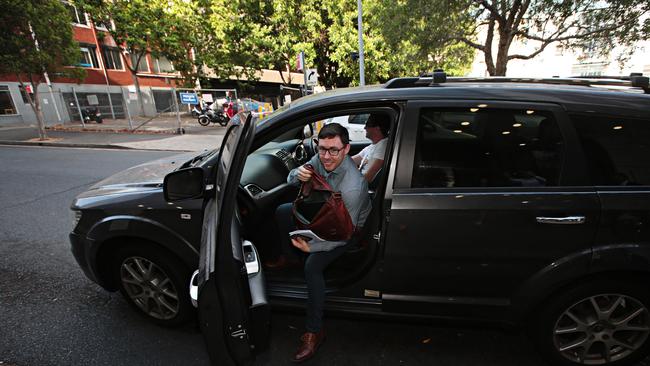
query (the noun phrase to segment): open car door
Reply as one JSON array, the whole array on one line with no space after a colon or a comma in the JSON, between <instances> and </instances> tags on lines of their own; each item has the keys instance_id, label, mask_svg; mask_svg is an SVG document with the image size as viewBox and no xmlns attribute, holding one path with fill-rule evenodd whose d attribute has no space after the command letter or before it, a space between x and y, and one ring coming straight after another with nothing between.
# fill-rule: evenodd
<instances>
[{"instance_id":1,"label":"open car door","mask_svg":"<svg viewBox=\"0 0 650 366\"><path fill-rule=\"evenodd\" d=\"M242 237L241 224L236 199L241 173L254 136L255 128L252 121L252 115L248 113L235 116L229 125L222 145L214 182L214 197L208 200L205 209L198 275L196 281L198 288L197 296L200 327L213 365L238 365L249 364L254 360L255 354L265 348L268 342L270 312L267 300L261 262L254 245Z\"/></svg>"}]
</instances>

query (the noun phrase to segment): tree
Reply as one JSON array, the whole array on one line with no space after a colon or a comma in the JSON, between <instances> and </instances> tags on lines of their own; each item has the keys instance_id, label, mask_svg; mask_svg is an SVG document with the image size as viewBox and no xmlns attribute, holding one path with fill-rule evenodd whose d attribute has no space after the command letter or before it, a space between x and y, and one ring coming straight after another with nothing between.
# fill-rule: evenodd
<instances>
[{"instance_id":1,"label":"tree","mask_svg":"<svg viewBox=\"0 0 650 366\"><path fill-rule=\"evenodd\" d=\"M18 79L22 89L26 90L25 80L30 82L33 92L33 97L26 92L28 101L35 113L37 118L40 140L46 139L45 126L39 98L38 86L45 81L44 73L54 76L68 76L79 79L85 75L84 71L77 68L64 66L78 64L80 56L79 45L74 41L72 27L68 12L59 0L0 0L0 6L2 13L0 17L0 38L0 74L14 74Z\"/></svg>"},{"instance_id":2,"label":"tree","mask_svg":"<svg viewBox=\"0 0 650 366\"><path fill-rule=\"evenodd\" d=\"M271 1L241 0L213 0L208 15L210 36L207 41L210 45L204 50L203 59L205 64L218 78L226 79L232 76L249 80L255 80L259 78L258 71L268 67L268 45L271 41L267 16Z\"/></svg>"},{"instance_id":3,"label":"tree","mask_svg":"<svg viewBox=\"0 0 650 366\"><path fill-rule=\"evenodd\" d=\"M474 57L475 51L470 47L458 40L447 38L452 30L472 28L474 23L466 17L463 6L458 1L438 0L432 0L424 2L419 0L408 0L402 1L391 0L370 2L367 7L369 13L375 15L367 19L371 27L375 28L381 35L389 51L387 52L390 59L390 74L394 76L412 76L438 69L443 69L450 75L463 75L468 72Z\"/></svg>"},{"instance_id":4,"label":"tree","mask_svg":"<svg viewBox=\"0 0 650 366\"><path fill-rule=\"evenodd\" d=\"M123 52L129 55L126 66L131 73L140 104L140 113L144 116L144 107L140 85L137 75L139 66L146 61L146 54L150 53L154 57L164 56L172 63L181 76L181 82L185 84L191 84L201 71L200 62L200 58L193 58L191 50L202 47L203 41L203 30L200 16L195 13L206 8L202 1L164 0L77 0L94 18L108 24L114 23L114 27L108 27L108 32Z\"/></svg>"},{"instance_id":5,"label":"tree","mask_svg":"<svg viewBox=\"0 0 650 366\"><path fill-rule=\"evenodd\" d=\"M406 0L402 7L410 9L410 15L414 20L405 25L404 30L407 34L415 29L426 29L430 37L415 41L421 44L426 43L440 45L461 42L483 53L489 74L502 76L506 74L508 62L515 59L528 60L538 55L550 45L556 43L565 48L586 50L595 55L605 55L616 45L627 46L629 51L634 43L650 35L650 3L646 0L569 0L460 0L451 2L436 0L426 3L416 0ZM510 54L510 48L514 41L534 45L535 50L527 54ZM432 25L430 19L436 20Z\"/></svg>"}]
</instances>

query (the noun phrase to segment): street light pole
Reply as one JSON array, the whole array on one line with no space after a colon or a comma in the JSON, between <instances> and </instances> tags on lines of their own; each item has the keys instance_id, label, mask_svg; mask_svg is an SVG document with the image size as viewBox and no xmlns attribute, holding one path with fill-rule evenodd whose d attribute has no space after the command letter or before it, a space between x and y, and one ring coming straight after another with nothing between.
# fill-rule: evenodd
<instances>
[{"instance_id":1,"label":"street light pole","mask_svg":"<svg viewBox=\"0 0 650 366\"><path fill-rule=\"evenodd\" d=\"M362 13L362 0L357 0L358 6L358 27L359 49L359 54L360 76L360 85L363 86L365 85L364 64L364 49L363 36Z\"/></svg>"}]
</instances>

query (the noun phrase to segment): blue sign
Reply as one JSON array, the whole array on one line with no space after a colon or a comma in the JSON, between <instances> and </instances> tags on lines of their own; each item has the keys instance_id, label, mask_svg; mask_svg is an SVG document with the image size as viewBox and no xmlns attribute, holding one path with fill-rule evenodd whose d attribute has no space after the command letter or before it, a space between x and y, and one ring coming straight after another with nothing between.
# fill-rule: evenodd
<instances>
[{"instance_id":1,"label":"blue sign","mask_svg":"<svg viewBox=\"0 0 650 366\"><path fill-rule=\"evenodd\" d=\"M197 104L199 103L197 94L195 93L187 93L181 92L180 94L179 92L181 103L182 104Z\"/></svg>"}]
</instances>

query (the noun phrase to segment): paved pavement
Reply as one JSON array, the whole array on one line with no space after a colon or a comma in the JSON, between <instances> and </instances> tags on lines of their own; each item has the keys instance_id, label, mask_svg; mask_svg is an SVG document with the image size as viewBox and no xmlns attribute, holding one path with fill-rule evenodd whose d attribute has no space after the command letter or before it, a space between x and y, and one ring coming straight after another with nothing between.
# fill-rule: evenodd
<instances>
[{"instance_id":1,"label":"paved pavement","mask_svg":"<svg viewBox=\"0 0 650 366\"><path fill-rule=\"evenodd\" d=\"M194 117L183 117L181 121L182 133L178 133L178 120L174 117L158 117L151 120L147 118L135 118L130 125L127 120L106 120L101 124L94 123L83 126L78 123L74 123L50 126L46 129L47 139L40 140L36 125L17 124L11 125L0 125L0 145L24 145L47 146L101 148L152 150L175 151L200 151L220 146L226 128L215 124L205 127L199 125Z\"/></svg>"}]
</instances>

